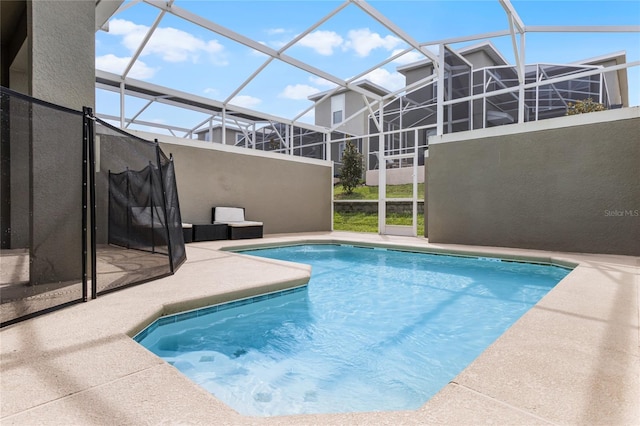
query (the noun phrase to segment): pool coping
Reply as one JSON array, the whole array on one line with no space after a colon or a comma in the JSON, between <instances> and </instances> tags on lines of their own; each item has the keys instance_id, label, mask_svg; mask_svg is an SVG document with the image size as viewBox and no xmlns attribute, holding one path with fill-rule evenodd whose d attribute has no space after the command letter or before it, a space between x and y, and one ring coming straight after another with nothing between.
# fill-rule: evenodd
<instances>
[{"instance_id":1,"label":"pool coping","mask_svg":"<svg viewBox=\"0 0 640 426\"><path fill-rule=\"evenodd\" d=\"M632 424L640 415L637 402L640 398L640 337L638 300L640 257L550 252L505 248L432 244L423 238L399 237L334 232L312 234L267 236L262 240L195 243L187 245L188 260L173 276L117 292L0 330L1 356L0 362L2 402L0 420L3 424L51 423L84 424L124 423L259 424L399 424L454 423L583 424L587 423ZM575 269L459 375L419 410L411 411L289 416L268 418L240 416L129 338L157 318L187 307L194 308L301 285L308 279L309 269L295 264L263 261L226 251L233 247L243 249L306 242L382 246L441 254L454 252L462 255L507 257L520 261L542 261ZM208 286L192 282L209 271L216 271Z\"/></svg>"}]
</instances>

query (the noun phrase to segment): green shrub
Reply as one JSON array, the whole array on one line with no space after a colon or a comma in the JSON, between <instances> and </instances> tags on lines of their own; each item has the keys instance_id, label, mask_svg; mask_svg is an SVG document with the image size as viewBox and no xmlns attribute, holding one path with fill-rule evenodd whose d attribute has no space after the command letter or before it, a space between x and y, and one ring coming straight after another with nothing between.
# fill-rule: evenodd
<instances>
[{"instance_id":1,"label":"green shrub","mask_svg":"<svg viewBox=\"0 0 640 426\"><path fill-rule=\"evenodd\" d=\"M567 109L567 115L575 115L579 114L606 110L605 106L601 103L595 102L590 98L576 102L575 103L569 102Z\"/></svg>"},{"instance_id":2,"label":"green shrub","mask_svg":"<svg viewBox=\"0 0 640 426\"><path fill-rule=\"evenodd\" d=\"M358 152L356 147L351 140L347 140L342 159L342 166L340 178L340 182L346 194L351 194L355 188L359 185L362 179L363 169L363 158L362 154Z\"/></svg>"}]
</instances>

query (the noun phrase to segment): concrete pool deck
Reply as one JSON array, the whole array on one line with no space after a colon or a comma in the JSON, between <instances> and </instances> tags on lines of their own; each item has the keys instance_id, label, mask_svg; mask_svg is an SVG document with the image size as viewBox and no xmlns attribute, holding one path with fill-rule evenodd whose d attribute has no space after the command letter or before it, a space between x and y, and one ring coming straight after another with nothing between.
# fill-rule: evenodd
<instances>
[{"instance_id":1,"label":"concrete pool deck","mask_svg":"<svg viewBox=\"0 0 640 426\"><path fill-rule=\"evenodd\" d=\"M271 235L259 240L201 242L187 245L187 262L172 276L116 292L5 328L0 331L0 424L6 425L57 424L71 425L204 424L272 425L335 424L572 424L637 425L640 421L640 257L549 252L489 247L430 244L423 238L399 237L335 232L297 235ZM223 247L305 241L386 244L432 250L550 260L564 264L579 264L573 271L461 373L419 410L414 411L292 416L264 418L242 416L187 379L175 369L133 341L130 337L161 315L304 284L311 270L307 266L253 258L218 250Z\"/></svg>"}]
</instances>

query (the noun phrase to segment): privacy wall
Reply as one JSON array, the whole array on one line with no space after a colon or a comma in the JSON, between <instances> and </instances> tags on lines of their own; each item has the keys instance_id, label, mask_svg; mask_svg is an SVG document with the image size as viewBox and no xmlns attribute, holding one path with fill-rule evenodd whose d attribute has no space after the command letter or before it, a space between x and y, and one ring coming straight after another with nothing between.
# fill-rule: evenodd
<instances>
[{"instance_id":1,"label":"privacy wall","mask_svg":"<svg viewBox=\"0 0 640 426\"><path fill-rule=\"evenodd\" d=\"M159 141L163 150L172 154L175 161L179 199L183 223L211 223L211 206L234 206L245 207L247 220L263 221L265 234L330 231L332 224L331 209L332 169L330 163L324 161L285 156L281 154L256 152L211 143L193 142L162 136Z\"/></svg>"},{"instance_id":2,"label":"privacy wall","mask_svg":"<svg viewBox=\"0 0 640 426\"><path fill-rule=\"evenodd\" d=\"M428 235L430 242L512 247L578 252L640 255L640 108L630 108L560 118L501 129L496 128L430 139L429 157L426 175L428 189L427 198Z\"/></svg>"}]
</instances>

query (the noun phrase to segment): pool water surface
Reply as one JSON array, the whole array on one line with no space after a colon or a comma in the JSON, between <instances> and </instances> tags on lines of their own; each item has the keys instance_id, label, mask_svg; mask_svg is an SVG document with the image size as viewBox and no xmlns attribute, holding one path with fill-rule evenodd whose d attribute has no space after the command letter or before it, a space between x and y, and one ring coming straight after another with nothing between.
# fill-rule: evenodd
<instances>
[{"instance_id":1,"label":"pool water surface","mask_svg":"<svg viewBox=\"0 0 640 426\"><path fill-rule=\"evenodd\" d=\"M135 337L138 342L177 368L185 375L242 414L259 416L417 409L440 390L571 271L561 267L469 257L459 257L337 245L301 245L241 252L250 255L298 262L312 265L312 275L308 286L207 308L160 319Z\"/></svg>"}]
</instances>

